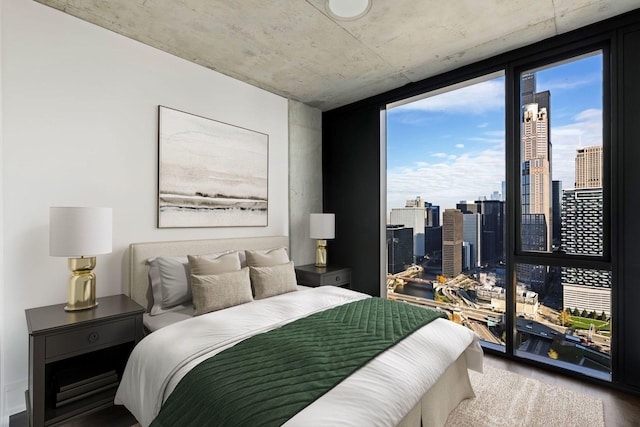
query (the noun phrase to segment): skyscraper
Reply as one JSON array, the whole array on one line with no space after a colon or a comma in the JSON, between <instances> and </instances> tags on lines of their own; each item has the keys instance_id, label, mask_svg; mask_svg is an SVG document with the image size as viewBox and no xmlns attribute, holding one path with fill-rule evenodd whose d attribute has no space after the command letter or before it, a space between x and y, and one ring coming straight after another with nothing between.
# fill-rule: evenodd
<instances>
[{"instance_id":1,"label":"skyscraper","mask_svg":"<svg viewBox=\"0 0 640 427\"><path fill-rule=\"evenodd\" d=\"M560 246L561 242L561 217L562 195L562 181L557 180L553 180L552 183L552 247L556 248Z\"/></svg>"},{"instance_id":2,"label":"skyscraper","mask_svg":"<svg viewBox=\"0 0 640 427\"><path fill-rule=\"evenodd\" d=\"M425 203L421 197L417 195L416 199L412 199L406 200L405 207L417 207L421 208L425 207Z\"/></svg>"},{"instance_id":3,"label":"skyscraper","mask_svg":"<svg viewBox=\"0 0 640 427\"><path fill-rule=\"evenodd\" d=\"M578 188L571 190L564 190L562 201L562 247L568 254L595 255L603 255L603 197L602 188ZM611 271L563 267L561 277L563 288L563 305L565 309L575 309L599 312L611 313Z\"/></svg>"},{"instance_id":4,"label":"skyscraper","mask_svg":"<svg viewBox=\"0 0 640 427\"><path fill-rule=\"evenodd\" d=\"M575 162L576 188L572 190L564 190L562 198L562 224L561 231L562 247L565 252L570 254L591 255L603 255L603 201L602 178L602 145L577 149ZM563 291L563 305L565 309L575 309L610 314L611 310L611 271L562 267L561 276Z\"/></svg>"},{"instance_id":5,"label":"skyscraper","mask_svg":"<svg viewBox=\"0 0 640 427\"><path fill-rule=\"evenodd\" d=\"M575 188L602 188L602 145L598 146L594 146L577 149L575 164Z\"/></svg>"},{"instance_id":6,"label":"skyscraper","mask_svg":"<svg viewBox=\"0 0 640 427\"><path fill-rule=\"evenodd\" d=\"M465 269L471 269L479 266L481 257L481 215L477 213L463 213L463 241L469 245L467 261L465 265Z\"/></svg>"},{"instance_id":7,"label":"skyscraper","mask_svg":"<svg viewBox=\"0 0 640 427\"><path fill-rule=\"evenodd\" d=\"M534 73L522 75L521 84L522 116L521 129L521 242L523 251L549 252L552 248L553 234L552 190L550 120L550 91L536 92L536 82ZM547 271L546 267L520 263L516 267L517 280L529 288L538 291L544 286Z\"/></svg>"},{"instance_id":8,"label":"skyscraper","mask_svg":"<svg viewBox=\"0 0 640 427\"><path fill-rule=\"evenodd\" d=\"M463 216L462 212L456 209L445 209L443 214L442 237L443 242L442 251L442 272L445 277L454 277L462 273L462 253L463 231Z\"/></svg>"},{"instance_id":9,"label":"skyscraper","mask_svg":"<svg viewBox=\"0 0 640 427\"><path fill-rule=\"evenodd\" d=\"M543 214L547 246L542 250L550 251L552 240L552 199L550 121L550 91L536 93L535 74L527 74L522 77L522 106L523 110L521 132L521 156L522 215ZM522 221L523 234L532 234L524 227L526 222ZM538 248L525 247L523 242L523 250L541 250ZM536 229L540 222L536 221Z\"/></svg>"},{"instance_id":10,"label":"skyscraper","mask_svg":"<svg viewBox=\"0 0 640 427\"><path fill-rule=\"evenodd\" d=\"M478 203L474 201L475 202L469 201L465 201L463 200L456 204L456 209L460 210L463 214L475 213L479 213L478 207Z\"/></svg>"},{"instance_id":11,"label":"skyscraper","mask_svg":"<svg viewBox=\"0 0 640 427\"><path fill-rule=\"evenodd\" d=\"M425 207L406 207L404 208L392 208L390 215L390 223L396 225L402 225L413 230L413 255L417 257L425 256L425 242L424 238L425 222Z\"/></svg>"},{"instance_id":12,"label":"skyscraper","mask_svg":"<svg viewBox=\"0 0 640 427\"><path fill-rule=\"evenodd\" d=\"M387 225L386 233L387 245L388 267L388 273L393 274L403 271L410 265L413 263L413 229L397 225Z\"/></svg>"},{"instance_id":13,"label":"skyscraper","mask_svg":"<svg viewBox=\"0 0 640 427\"><path fill-rule=\"evenodd\" d=\"M504 247L505 231L505 202L501 201L487 200L476 202L478 206L478 211L481 215L480 263L484 265L495 264L505 259Z\"/></svg>"},{"instance_id":14,"label":"skyscraper","mask_svg":"<svg viewBox=\"0 0 640 427\"><path fill-rule=\"evenodd\" d=\"M437 226L433 227L425 227L425 255L432 257L436 257L438 253L442 251L442 226Z\"/></svg>"},{"instance_id":15,"label":"skyscraper","mask_svg":"<svg viewBox=\"0 0 640 427\"><path fill-rule=\"evenodd\" d=\"M426 220L426 225L429 227L436 227L440 226L440 208L438 205L434 205L428 202L425 202L425 210L427 215Z\"/></svg>"}]
</instances>

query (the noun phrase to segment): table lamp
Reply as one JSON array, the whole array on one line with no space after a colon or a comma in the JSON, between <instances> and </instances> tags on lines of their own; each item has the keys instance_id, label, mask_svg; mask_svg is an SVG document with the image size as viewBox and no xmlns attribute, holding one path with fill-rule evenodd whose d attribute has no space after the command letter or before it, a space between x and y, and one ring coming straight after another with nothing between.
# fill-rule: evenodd
<instances>
[{"instance_id":1,"label":"table lamp","mask_svg":"<svg viewBox=\"0 0 640 427\"><path fill-rule=\"evenodd\" d=\"M326 239L331 239L335 238L335 214L329 213L312 213L310 216L310 238L317 239L316 259L315 263L316 267L327 267L327 244Z\"/></svg>"},{"instance_id":2,"label":"table lamp","mask_svg":"<svg viewBox=\"0 0 640 427\"><path fill-rule=\"evenodd\" d=\"M97 306L96 295L96 277L93 271L96 265L95 255L108 253L112 252L112 208L80 207L50 207L49 241L50 255L58 257L68 257L68 267L72 272L68 284L68 303L65 307L65 311L74 311L91 309Z\"/></svg>"}]
</instances>

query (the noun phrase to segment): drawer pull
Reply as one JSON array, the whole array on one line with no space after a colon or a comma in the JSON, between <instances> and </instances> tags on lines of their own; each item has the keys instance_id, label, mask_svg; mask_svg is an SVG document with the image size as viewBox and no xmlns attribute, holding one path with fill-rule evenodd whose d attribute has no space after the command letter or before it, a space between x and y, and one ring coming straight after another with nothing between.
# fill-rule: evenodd
<instances>
[{"instance_id":1,"label":"drawer pull","mask_svg":"<svg viewBox=\"0 0 640 427\"><path fill-rule=\"evenodd\" d=\"M340 276L336 276L335 279L336 283L337 282L341 280Z\"/></svg>"},{"instance_id":2,"label":"drawer pull","mask_svg":"<svg viewBox=\"0 0 640 427\"><path fill-rule=\"evenodd\" d=\"M100 337L98 332L93 331L93 332L90 333L88 337L89 342L94 343L99 340Z\"/></svg>"}]
</instances>

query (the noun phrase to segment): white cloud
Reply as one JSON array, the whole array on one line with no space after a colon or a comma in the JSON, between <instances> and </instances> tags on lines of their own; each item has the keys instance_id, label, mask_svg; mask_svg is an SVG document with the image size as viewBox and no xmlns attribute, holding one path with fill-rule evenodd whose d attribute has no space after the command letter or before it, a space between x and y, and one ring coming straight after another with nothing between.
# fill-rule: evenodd
<instances>
[{"instance_id":1,"label":"white cloud","mask_svg":"<svg viewBox=\"0 0 640 427\"><path fill-rule=\"evenodd\" d=\"M460 144L456 144L455 147L460 149L464 148L464 144L458 143Z\"/></svg>"},{"instance_id":2,"label":"white cloud","mask_svg":"<svg viewBox=\"0 0 640 427\"><path fill-rule=\"evenodd\" d=\"M470 113L476 115L480 115L492 111L504 109L505 99L503 81L491 80L465 87L426 98L388 110L390 113L414 111L450 113Z\"/></svg>"},{"instance_id":3,"label":"white cloud","mask_svg":"<svg viewBox=\"0 0 640 427\"><path fill-rule=\"evenodd\" d=\"M584 75L577 77L574 75L561 79L546 80L542 77L538 80L537 85L540 90L548 90L552 92L562 90L571 90L596 83L602 82L602 73L591 73L593 74Z\"/></svg>"},{"instance_id":4,"label":"white cloud","mask_svg":"<svg viewBox=\"0 0 640 427\"><path fill-rule=\"evenodd\" d=\"M482 143L491 144L502 144L504 140L504 138L492 138L486 137L479 136L475 137L470 137L466 139L469 141L478 142Z\"/></svg>"},{"instance_id":5,"label":"white cloud","mask_svg":"<svg viewBox=\"0 0 640 427\"><path fill-rule=\"evenodd\" d=\"M420 195L427 201L439 205L442 210L453 207L461 200L477 200L478 196L484 195L488 196L494 191L501 191L501 182L505 180L504 145L504 131L491 131L470 140L496 143L485 150L475 153L469 152L456 156L446 153L433 153L430 158L435 161L420 161L406 166L388 170L387 175L387 208L402 207L407 199ZM597 109L583 110L573 117L573 121L564 125L551 127L552 153L552 178L563 182L563 188L572 188L574 184L576 148L602 144L602 111Z\"/></svg>"},{"instance_id":6,"label":"white cloud","mask_svg":"<svg viewBox=\"0 0 640 427\"><path fill-rule=\"evenodd\" d=\"M430 156L437 158L453 160L457 157L456 155L447 153L443 153L439 152L440 153L434 153Z\"/></svg>"},{"instance_id":7,"label":"white cloud","mask_svg":"<svg viewBox=\"0 0 640 427\"><path fill-rule=\"evenodd\" d=\"M489 123L488 122L484 122L484 123L478 125L477 127L480 128L485 128L489 126Z\"/></svg>"},{"instance_id":8,"label":"white cloud","mask_svg":"<svg viewBox=\"0 0 640 427\"><path fill-rule=\"evenodd\" d=\"M498 130L494 131L487 131L483 132L484 135L496 137L501 139L504 140L505 136L505 131L503 130Z\"/></svg>"},{"instance_id":9,"label":"white cloud","mask_svg":"<svg viewBox=\"0 0 640 427\"><path fill-rule=\"evenodd\" d=\"M494 191L501 189L501 183L504 179L504 151L500 150L489 149L474 154L468 153L433 162L421 162L387 171L387 202L388 210L394 207L403 207L406 200L421 195L426 201L440 205L442 211L446 208L452 208L461 200L476 200L480 194L488 196Z\"/></svg>"},{"instance_id":10,"label":"white cloud","mask_svg":"<svg viewBox=\"0 0 640 427\"><path fill-rule=\"evenodd\" d=\"M575 120L580 122L589 121L595 119L600 120L601 122L602 116L602 110L598 109L588 109L579 113L575 116Z\"/></svg>"}]
</instances>

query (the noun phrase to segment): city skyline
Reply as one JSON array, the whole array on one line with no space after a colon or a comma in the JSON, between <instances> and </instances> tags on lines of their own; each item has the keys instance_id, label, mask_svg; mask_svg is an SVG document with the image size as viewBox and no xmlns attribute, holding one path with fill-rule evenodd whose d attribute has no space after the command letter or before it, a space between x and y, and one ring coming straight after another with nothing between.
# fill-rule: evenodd
<instances>
[{"instance_id":1,"label":"city skyline","mask_svg":"<svg viewBox=\"0 0 640 427\"><path fill-rule=\"evenodd\" d=\"M482 197L489 198L494 191L502 191L504 176L505 137L504 126L504 77L495 78L389 109L387 117L387 215L393 207L403 207L406 200L420 196L425 200L441 207L441 212L463 200L475 201ZM553 114L551 120L551 134L553 165L552 179L562 181L563 189L574 188L576 149L602 144L602 55L590 55L571 62L536 71L536 92L550 90Z\"/></svg>"}]
</instances>

